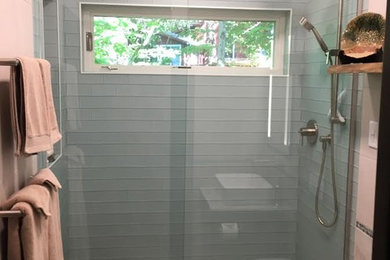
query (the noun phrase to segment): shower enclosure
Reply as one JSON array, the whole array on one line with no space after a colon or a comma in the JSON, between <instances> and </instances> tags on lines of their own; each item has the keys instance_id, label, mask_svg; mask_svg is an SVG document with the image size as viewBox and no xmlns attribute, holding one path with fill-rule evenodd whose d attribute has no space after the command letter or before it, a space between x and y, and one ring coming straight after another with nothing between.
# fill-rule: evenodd
<instances>
[{"instance_id":1,"label":"shower enclosure","mask_svg":"<svg viewBox=\"0 0 390 260\"><path fill-rule=\"evenodd\" d=\"M339 80L339 88L346 91L345 99L339 100L341 113L347 117L346 125L334 125L335 180L339 214L335 224L326 228L317 221L315 202L317 183L320 173L322 146L320 142L313 144L300 141L299 129L312 119L317 120L319 135L326 135L331 131L328 113L330 106L331 78L328 74L324 55L315 38L298 24L303 15L314 24L330 48L337 47L336 41L339 1L302 0L280 1L152 1L153 5L254 10L284 11L288 13L282 73L262 75L227 75L195 74L188 68L179 69L174 66L161 74L119 73L106 65L105 71L85 72L83 56L85 36L81 22L80 0L54 1L44 0L46 57L53 62L59 59L59 76L54 79L60 81L63 91L58 93L62 101L61 117L63 128L63 156L51 167L65 186L61 194L62 212L62 227L66 259L225 260L346 259L350 252L344 252L344 246L353 244L353 233L345 233L346 209L348 177L349 117L352 83L352 77L342 76ZM334 214L331 166L329 156L324 165L324 175L318 196L318 206L324 219L332 219ZM342 14L344 23L356 15L356 2L346 0ZM97 1L102 4L145 5L150 1Z\"/></svg>"}]
</instances>

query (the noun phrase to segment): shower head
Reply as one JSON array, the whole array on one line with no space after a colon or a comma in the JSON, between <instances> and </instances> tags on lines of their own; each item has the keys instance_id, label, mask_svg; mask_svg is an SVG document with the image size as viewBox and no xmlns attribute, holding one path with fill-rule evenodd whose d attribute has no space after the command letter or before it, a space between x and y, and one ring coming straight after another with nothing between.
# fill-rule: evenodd
<instances>
[{"instance_id":1,"label":"shower head","mask_svg":"<svg viewBox=\"0 0 390 260\"><path fill-rule=\"evenodd\" d=\"M306 17L302 17L300 21L299 20L300 25L309 31L311 31L314 27L307 19Z\"/></svg>"},{"instance_id":2,"label":"shower head","mask_svg":"<svg viewBox=\"0 0 390 260\"><path fill-rule=\"evenodd\" d=\"M301 26L305 28L306 30L311 31L312 31L317 40L321 48L325 53L329 52L329 50L326 44L322 38L319 33L313 25L308 21L306 17L302 17L299 22Z\"/></svg>"}]
</instances>

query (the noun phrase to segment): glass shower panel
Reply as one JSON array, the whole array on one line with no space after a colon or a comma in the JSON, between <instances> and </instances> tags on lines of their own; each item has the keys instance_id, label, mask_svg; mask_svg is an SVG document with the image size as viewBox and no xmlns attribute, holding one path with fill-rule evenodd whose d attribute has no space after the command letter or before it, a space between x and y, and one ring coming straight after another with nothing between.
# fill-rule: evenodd
<instances>
[{"instance_id":1,"label":"glass shower panel","mask_svg":"<svg viewBox=\"0 0 390 260\"><path fill-rule=\"evenodd\" d=\"M294 259L297 199L298 160L297 144L289 144L291 118L294 125L300 118L299 112L292 110L290 104L296 109L296 101L293 105L288 86L289 77L190 77L188 82L186 176L185 237L184 260L199 259L227 260L248 259ZM298 92L292 94L296 96Z\"/></svg>"},{"instance_id":2,"label":"glass shower panel","mask_svg":"<svg viewBox=\"0 0 390 260\"><path fill-rule=\"evenodd\" d=\"M216 76L188 75L189 68L171 70L172 75L148 75L103 73L91 74L80 73L78 0L62 2L65 12L63 43L65 52L63 85L66 90L66 111L64 118L65 153L61 175L68 177L65 205L61 210L67 214L65 237L67 259L228 260L291 259L342 259L346 170L346 155L348 127L336 126L336 162L340 217L335 228L327 229L317 223L314 210L314 200L321 156L321 144L300 146L297 131L310 119L316 119L320 127L320 135L326 135L329 130L328 116L330 83L323 57L313 37L298 26L298 15L305 14L323 32L335 26L337 2L311 1L310 10L305 9L306 2L299 1L263 4L255 1L231 2L226 6L292 8L296 16L292 16L291 51L292 69L288 76ZM323 186L320 205L325 214L331 213L330 176L327 171ZM341 84L347 88L346 105L340 109L348 112L350 78L344 77ZM324 36L326 42L336 42L332 31ZM47 50L54 39L48 35Z\"/></svg>"},{"instance_id":3,"label":"glass shower panel","mask_svg":"<svg viewBox=\"0 0 390 260\"><path fill-rule=\"evenodd\" d=\"M64 114L63 99L64 93L62 87L61 76L62 72L61 69L62 49L61 43L62 23L60 10L62 6L61 0L33 0L34 20L34 49L35 57L39 58L43 58L49 61L51 65L51 79L54 105L58 124L60 132L63 132L63 112ZM54 165L62 155L63 141L62 139L54 145L52 154L46 153L39 153L38 158L38 167L41 168Z\"/></svg>"},{"instance_id":4,"label":"glass shower panel","mask_svg":"<svg viewBox=\"0 0 390 260\"><path fill-rule=\"evenodd\" d=\"M187 77L183 76L106 75L76 75L77 81L67 86L73 95L68 97L68 121L67 142L69 189L69 259L182 259L183 236L183 197L185 172L186 98Z\"/></svg>"}]
</instances>

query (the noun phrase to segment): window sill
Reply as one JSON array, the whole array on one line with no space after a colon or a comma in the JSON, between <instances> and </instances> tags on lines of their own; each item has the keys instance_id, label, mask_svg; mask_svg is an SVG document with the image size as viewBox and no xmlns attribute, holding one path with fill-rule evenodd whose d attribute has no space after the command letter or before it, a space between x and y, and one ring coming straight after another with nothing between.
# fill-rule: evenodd
<instances>
[{"instance_id":1,"label":"window sill","mask_svg":"<svg viewBox=\"0 0 390 260\"><path fill-rule=\"evenodd\" d=\"M154 67L150 66L115 66L116 70L111 70L107 68L103 68L99 66L95 66L92 71L86 70L82 70L81 73L84 74L127 74L150 75L180 75L203 76L246 76L244 77L253 76L280 76L282 77L287 75L278 70L265 69L261 68L241 68L211 67L175 67L165 66L167 67L158 66Z\"/></svg>"}]
</instances>

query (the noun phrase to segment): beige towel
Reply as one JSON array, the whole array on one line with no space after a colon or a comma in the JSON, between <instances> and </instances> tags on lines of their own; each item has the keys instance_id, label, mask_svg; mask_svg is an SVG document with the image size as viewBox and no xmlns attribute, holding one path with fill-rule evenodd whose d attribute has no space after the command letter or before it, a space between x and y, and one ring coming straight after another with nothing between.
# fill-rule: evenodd
<instances>
[{"instance_id":1,"label":"beige towel","mask_svg":"<svg viewBox=\"0 0 390 260\"><path fill-rule=\"evenodd\" d=\"M60 210L58 189L62 188L61 185L56 177L50 169L46 168L41 170L30 181L29 185L36 185L34 184L43 185L47 185L51 188L49 189L50 193L50 210L51 216L49 219L49 227L48 231L49 243L49 260L63 260L63 249L61 231Z\"/></svg>"},{"instance_id":2,"label":"beige towel","mask_svg":"<svg viewBox=\"0 0 390 260\"><path fill-rule=\"evenodd\" d=\"M18 155L29 155L44 151L49 151L53 149L53 144L62 138L58 130L57 120L55 115L53 99L51 87L50 68L50 63L44 60L26 57L19 57L20 67L16 67L11 70L11 79L10 84L11 102L12 124L14 134L15 152Z\"/></svg>"},{"instance_id":3,"label":"beige towel","mask_svg":"<svg viewBox=\"0 0 390 260\"><path fill-rule=\"evenodd\" d=\"M23 93L23 84L20 83L21 77L21 70L19 66L11 68L10 83L10 98L11 126L13 130L14 150L17 155L20 155L24 144L22 144L22 135L24 136L24 133L22 134L22 130L24 131L25 127L24 126L25 117L24 111L24 106L23 95L20 93Z\"/></svg>"},{"instance_id":4,"label":"beige towel","mask_svg":"<svg viewBox=\"0 0 390 260\"><path fill-rule=\"evenodd\" d=\"M50 132L50 137L52 145L60 140L62 136L61 135L58 128L57 120L56 116L54 103L53 99L51 79L51 67L50 63L46 60L42 59L38 59L39 64L43 81L43 83L45 90L47 105L46 110L47 108L47 113L46 111L47 116L48 124Z\"/></svg>"},{"instance_id":5,"label":"beige towel","mask_svg":"<svg viewBox=\"0 0 390 260\"><path fill-rule=\"evenodd\" d=\"M26 215L22 218L9 218L8 223L8 260L63 260L63 254L59 213L58 190L61 186L52 172L48 169L42 169L30 182L30 184L14 194L2 205L2 209L20 210Z\"/></svg>"}]
</instances>

